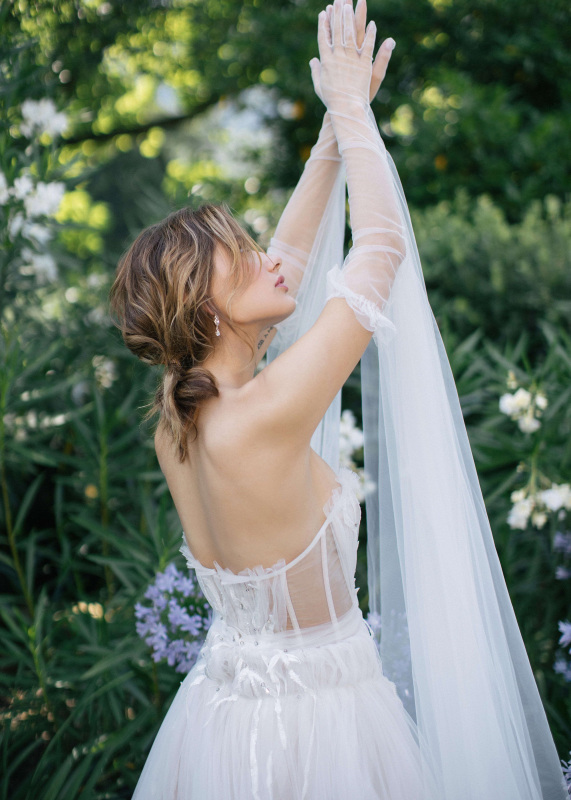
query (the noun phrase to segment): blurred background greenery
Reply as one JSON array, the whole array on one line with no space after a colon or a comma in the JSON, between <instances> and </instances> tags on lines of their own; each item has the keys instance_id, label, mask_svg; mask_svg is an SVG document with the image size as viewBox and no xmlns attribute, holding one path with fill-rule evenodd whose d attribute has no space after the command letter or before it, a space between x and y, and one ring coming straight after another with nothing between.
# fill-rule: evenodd
<instances>
[{"instance_id":1,"label":"blurred background greenery","mask_svg":"<svg viewBox=\"0 0 571 800\"><path fill-rule=\"evenodd\" d=\"M308 62L317 53L316 20L323 3L313 0L0 0L0 468L1 496L0 799L130 798L147 751L181 678L170 667L152 662L148 649L135 633L133 607L157 571L176 559L180 530L141 415L158 376L129 356L108 318L107 295L118 257L140 229L183 205L225 201L265 247L319 131L324 108L313 93ZM571 748L571 670L561 652L558 624L571 616L569 523L571 352L571 208L568 149L571 131L571 28L567 3L495 0L369 0L369 15L377 22L380 40L392 35L397 43L387 77L372 107L407 194L431 300L455 374L501 562L561 758ZM528 432L498 409L499 397L520 388L547 399ZM360 419L357 369L344 390L344 405ZM364 612L367 608L364 525L357 583ZM541 494L556 485L561 502L541 503ZM513 508L526 499L529 513L514 522Z\"/></svg>"}]
</instances>

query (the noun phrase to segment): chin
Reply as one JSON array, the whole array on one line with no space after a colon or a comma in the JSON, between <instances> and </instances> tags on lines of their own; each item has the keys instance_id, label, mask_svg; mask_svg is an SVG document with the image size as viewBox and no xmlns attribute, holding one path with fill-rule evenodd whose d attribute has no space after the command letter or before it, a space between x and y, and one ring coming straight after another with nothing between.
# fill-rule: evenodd
<instances>
[{"instance_id":1,"label":"chin","mask_svg":"<svg viewBox=\"0 0 571 800\"><path fill-rule=\"evenodd\" d=\"M273 319L272 324L276 324L282 321L292 315L295 310L297 306L296 300L292 296L291 298L283 298L290 301L287 305L290 307L285 309L277 318Z\"/></svg>"}]
</instances>

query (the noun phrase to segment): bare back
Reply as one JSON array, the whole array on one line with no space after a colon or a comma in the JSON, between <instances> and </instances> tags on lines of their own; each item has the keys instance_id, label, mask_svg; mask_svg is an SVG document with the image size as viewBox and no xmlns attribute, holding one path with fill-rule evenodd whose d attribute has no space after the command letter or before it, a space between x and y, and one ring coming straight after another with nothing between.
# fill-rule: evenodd
<instances>
[{"instance_id":1,"label":"bare back","mask_svg":"<svg viewBox=\"0 0 571 800\"><path fill-rule=\"evenodd\" d=\"M189 455L181 465L167 434L159 429L155 438L157 456L173 499L192 555L204 566L212 567L214 562L234 572L260 565L270 568L282 557L288 563L304 550L325 521L323 507L337 484L335 472L306 442L290 436L286 428L281 432L278 418L270 435L260 429L257 383L256 378L239 389L226 390L218 397L206 401L198 413L198 437L189 443Z\"/></svg>"}]
</instances>

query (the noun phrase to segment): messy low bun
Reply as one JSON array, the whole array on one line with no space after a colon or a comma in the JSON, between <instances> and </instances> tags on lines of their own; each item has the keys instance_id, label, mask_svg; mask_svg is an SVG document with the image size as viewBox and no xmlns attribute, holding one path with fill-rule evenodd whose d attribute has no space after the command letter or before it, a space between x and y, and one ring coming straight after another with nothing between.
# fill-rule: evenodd
<instances>
[{"instance_id":1,"label":"messy low bun","mask_svg":"<svg viewBox=\"0 0 571 800\"><path fill-rule=\"evenodd\" d=\"M193 438L197 435L196 420L200 404L208 398L219 395L219 391L214 377L210 371L200 366L186 368L178 364L169 364L166 368L161 382L157 390L153 406L147 414L147 417L153 416L158 410L163 425L174 440L179 450L179 455L186 444L190 434Z\"/></svg>"},{"instance_id":2,"label":"messy low bun","mask_svg":"<svg viewBox=\"0 0 571 800\"><path fill-rule=\"evenodd\" d=\"M184 461L188 453L189 436L196 437L199 408L204 401L220 394L215 378L202 364L215 348L214 312L235 332L231 317L231 299L248 278L250 268L241 253L246 250L260 251L260 247L237 222L226 205L203 204L198 210L184 208L143 231L120 260L110 297L113 316L127 346L137 357L149 364L163 364L165 369L146 419L158 415L158 421L170 435L177 449L180 461ZM230 295L225 309L218 309L210 293L216 247L221 245L232 258Z\"/></svg>"}]
</instances>

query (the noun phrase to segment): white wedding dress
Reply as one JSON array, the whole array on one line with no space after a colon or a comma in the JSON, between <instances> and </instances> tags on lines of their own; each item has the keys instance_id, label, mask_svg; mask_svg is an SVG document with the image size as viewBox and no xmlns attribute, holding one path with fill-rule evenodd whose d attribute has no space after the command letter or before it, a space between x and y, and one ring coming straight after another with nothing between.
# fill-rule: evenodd
<instances>
[{"instance_id":1,"label":"white wedding dress","mask_svg":"<svg viewBox=\"0 0 571 800\"><path fill-rule=\"evenodd\" d=\"M358 606L355 574L360 508L356 493L358 477L346 467L338 471L338 484L324 507L325 521L303 552L287 564L283 559L270 568L255 567L236 574L227 569L203 567L192 555L185 543L181 549L216 614L197 662L185 678L166 716L141 775L133 800L351 800L420 800L422 793L421 765L415 725L396 694L395 685L384 676L377 646Z\"/></svg>"}]
</instances>

